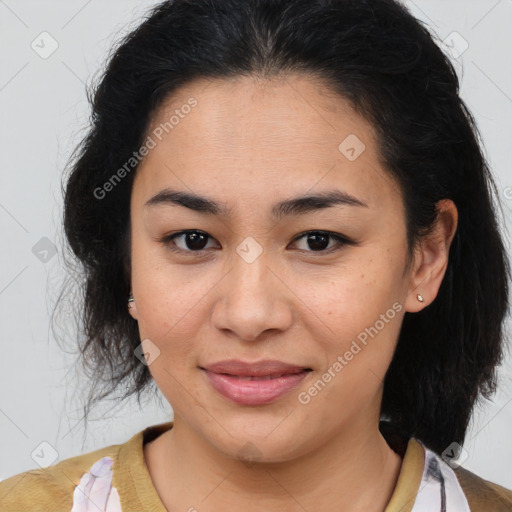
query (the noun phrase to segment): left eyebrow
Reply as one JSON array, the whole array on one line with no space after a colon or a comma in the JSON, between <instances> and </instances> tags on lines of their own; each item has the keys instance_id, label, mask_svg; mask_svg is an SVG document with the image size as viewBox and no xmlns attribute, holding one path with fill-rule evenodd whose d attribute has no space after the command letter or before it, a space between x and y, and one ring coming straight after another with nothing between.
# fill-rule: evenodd
<instances>
[{"instance_id":1,"label":"left eyebrow","mask_svg":"<svg viewBox=\"0 0 512 512\"><path fill-rule=\"evenodd\" d=\"M302 215L310 212L324 209L339 205L343 205L364 207L368 208L367 203L341 190L330 190L314 194L299 196L276 203L271 209L271 217L279 219L285 216ZM232 213L232 209L223 204L206 197L186 192L174 190L168 188L159 192L148 200L145 204L145 207L149 207L166 204L176 206L182 206L197 212L210 215L223 216L227 217Z\"/></svg>"}]
</instances>

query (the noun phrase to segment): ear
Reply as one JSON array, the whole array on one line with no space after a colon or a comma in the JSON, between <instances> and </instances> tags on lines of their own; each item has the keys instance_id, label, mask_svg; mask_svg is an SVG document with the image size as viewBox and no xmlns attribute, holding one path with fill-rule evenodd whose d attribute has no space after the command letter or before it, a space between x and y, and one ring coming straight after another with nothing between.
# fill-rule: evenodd
<instances>
[{"instance_id":1,"label":"ear","mask_svg":"<svg viewBox=\"0 0 512 512\"><path fill-rule=\"evenodd\" d=\"M436 297L445 274L448 264L450 246L457 228L458 218L458 211L453 201L445 199L437 202L437 220L432 232L424 236L424 237L415 249L413 266L410 275L410 279L405 306L406 312L417 312L432 303ZM424 299L423 303L419 301L417 297L419 293Z\"/></svg>"},{"instance_id":2,"label":"ear","mask_svg":"<svg viewBox=\"0 0 512 512\"><path fill-rule=\"evenodd\" d=\"M130 315L136 320L138 320L137 308L136 305L135 301L131 301L133 302L128 302L128 310ZM130 295L132 295L131 292Z\"/></svg>"}]
</instances>

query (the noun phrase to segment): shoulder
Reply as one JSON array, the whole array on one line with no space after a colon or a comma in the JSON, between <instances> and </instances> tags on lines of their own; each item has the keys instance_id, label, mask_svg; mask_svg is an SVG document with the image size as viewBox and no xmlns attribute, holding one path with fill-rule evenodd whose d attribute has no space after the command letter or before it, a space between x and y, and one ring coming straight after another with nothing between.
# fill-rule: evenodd
<instances>
[{"instance_id":1,"label":"shoulder","mask_svg":"<svg viewBox=\"0 0 512 512\"><path fill-rule=\"evenodd\" d=\"M402 444L407 443L407 447L400 450L395 449L403 458L402 465L395 491L385 512L399 511L418 512L428 510L442 510L462 512L512 512L512 491L506 488L482 478L461 466L456 466L449 460L425 446L418 438L401 436Z\"/></svg>"},{"instance_id":2,"label":"shoulder","mask_svg":"<svg viewBox=\"0 0 512 512\"><path fill-rule=\"evenodd\" d=\"M10 477L0 483L0 511L5 512L18 512L22 510L28 512L47 512L51 510L55 512L68 512L73 508L75 488L81 483L83 475L88 473L95 464L100 464L95 467L115 464L118 459L120 445L112 445L91 452L66 459L52 466L46 468L30 470Z\"/></svg>"},{"instance_id":3,"label":"shoulder","mask_svg":"<svg viewBox=\"0 0 512 512\"><path fill-rule=\"evenodd\" d=\"M472 512L512 512L512 491L494 483L488 481L467 470L462 467L457 467L454 472L467 499Z\"/></svg>"}]
</instances>

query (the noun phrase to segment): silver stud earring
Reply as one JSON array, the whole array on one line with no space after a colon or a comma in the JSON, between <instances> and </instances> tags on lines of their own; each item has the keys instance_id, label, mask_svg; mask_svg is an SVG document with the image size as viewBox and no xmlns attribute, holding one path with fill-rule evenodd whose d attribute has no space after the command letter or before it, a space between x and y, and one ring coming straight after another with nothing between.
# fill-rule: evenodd
<instances>
[{"instance_id":1,"label":"silver stud earring","mask_svg":"<svg viewBox=\"0 0 512 512\"><path fill-rule=\"evenodd\" d=\"M424 302L424 298L419 294L417 296L418 301L423 302Z\"/></svg>"},{"instance_id":2,"label":"silver stud earring","mask_svg":"<svg viewBox=\"0 0 512 512\"><path fill-rule=\"evenodd\" d=\"M134 298L133 295L130 294L129 298L128 299L128 303L134 302Z\"/></svg>"}]
</instances>

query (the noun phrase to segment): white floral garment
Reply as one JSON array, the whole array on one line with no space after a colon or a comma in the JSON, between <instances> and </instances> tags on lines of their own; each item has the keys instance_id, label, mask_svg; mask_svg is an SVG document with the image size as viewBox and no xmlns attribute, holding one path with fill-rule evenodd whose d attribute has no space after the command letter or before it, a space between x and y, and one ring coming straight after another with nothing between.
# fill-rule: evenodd
<instances>
[{"instance_id":1,"label":"white floral garment","mask_svg":"<svg viewBox=\"0 0 512 512\"><path fill-rule=\"evenodd\" d=\"M110 457L104 457L92 465L88 472L82 476L79 484L75 488L73 496L73 504L71 512L122 512L119 495L117 489L112 486L113 471L112 470L113 459Z\"/></svg>"},{"instance_id":2,"label":"white floral garment","mask_svg":"<svg viewBox=\"0 0 512 512\"><path fill-rule=\"evenodd\" d=\"M470 512L470 508L464 493L452 468L440 457L435 453L422 445L425 452L425 461L422 478L415 502L411 512Z\"/></svg>"},{"instance_id":3,"label":"white floral garment","mask_svg":"<svg viewBox=\"0 0 512 512\"><path fill-rule=\"evenodd\" d=\"M425 451L425 461L422 478L415 502L411 512L471 512L468 503L455 474L449 465L436 454L422 445ZM79 485L75 487L71 512L122 512L118 491L112 484L113 473L112 469L113 459L109 457L104 457L92 465L89 471L82 476Z\"/></svg>"}]
</instances>

